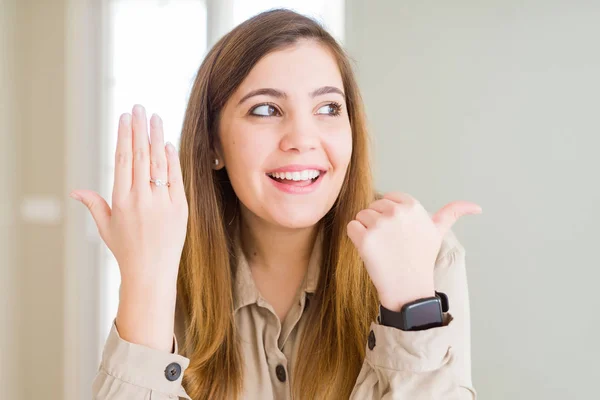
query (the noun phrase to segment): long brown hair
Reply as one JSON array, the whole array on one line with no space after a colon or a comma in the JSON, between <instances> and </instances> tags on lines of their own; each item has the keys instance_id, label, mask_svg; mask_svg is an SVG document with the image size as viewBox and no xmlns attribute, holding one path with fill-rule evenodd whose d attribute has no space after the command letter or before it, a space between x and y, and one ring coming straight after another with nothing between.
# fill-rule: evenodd
<instances>
[{"instance_id":1,"label":"long brown hair","mask_svg":"<svg viewBox=\"0 0 600 400\"><path fill-rule=\"evenodd\" d=\"M298 358L292 380L294 398L349 398L362 364L369 325L376 317L378 303L375 289L354 246L346 235L346 226L360 210L366 208L375 199L369 157L369 144L362 101L347 55L333 37L316 21L289 10L277 9L262 13L244 22L220 39L208 53L199 70L192 89L184 120L180 149L180 154L184 183L189 206L188 230L181 262L178 283L178 309L185 309L186 327L183 352L191 361L182 383L193 399L214 399L237 398L243 390L243 364L233 312L232 278L235 265L233 258L231 220L238 218L239 203L228 179L226 169L216 171L211 168L218 137L219 115L225 104L259 60L267 54L293 45L300 39L314 40L328 48L337 61L343 82L352 133L353 149L345 180L334 206L323 218L323 257L317 289L307 316L307 329L302 333Z\"/></svg>"}]
</instances>

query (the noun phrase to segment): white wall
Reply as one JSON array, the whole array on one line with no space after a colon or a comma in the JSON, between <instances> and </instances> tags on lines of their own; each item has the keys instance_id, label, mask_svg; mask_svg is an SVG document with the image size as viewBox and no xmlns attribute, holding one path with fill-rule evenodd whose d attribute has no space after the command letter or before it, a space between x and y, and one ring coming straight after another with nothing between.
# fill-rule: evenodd
<instances>
[{"instance_id":1,"label":"white wall","mask_svg":"<svg viewBox=\"0 0 600 400\"><path fill-rule=\"evenodd\" d=\"M553 400L598 398L600 307L599 293L600 265L598 256L600 188L598 184L600 136L600 1L578 1L385 1L347 0L347 45L356 62L376 146L377 183L382 190L403 190L417 197L431 212L458 198L480 203L485 214L462 218L453 228L466 249L472 308L473 377L482 400L527 399Z\"/></svg>"}]
</instances>

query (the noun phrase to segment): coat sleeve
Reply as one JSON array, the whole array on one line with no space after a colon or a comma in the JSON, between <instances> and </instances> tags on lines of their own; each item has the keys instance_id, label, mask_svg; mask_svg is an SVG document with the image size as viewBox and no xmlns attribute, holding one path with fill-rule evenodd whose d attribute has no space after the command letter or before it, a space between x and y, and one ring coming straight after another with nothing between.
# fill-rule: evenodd
<instances>
[{"instance_id":1,"label":"coat sleeve","mask_svg":"<svg viewBox=\"0 0 600 400\"><path fill-rule=\"evenodd\" d=\"M101 363L92 385L93 399L98 400L173 400L178 398L191 400L185 391L181 383L185 370L189 364L189 359L178 354L178 344L174 334L174 353L168 353L125 341L119 334L114 320L112 327L104 347Z\"/></svg>"},{"instance_id":2,"label":"coat sleeve","mask_svg":"<svg viewBox=\"0 0 600 400\"><path fill-rule=\"evenodd\" d=\"M470 351L470 312L465 263L465 250L459 244L436 262L435 273L435 287L448 295L450 308L449 312L444 314L444 326L421 331L404 331L372 322L364 362L351 395L352 400L366 399L457 400L474 400L478 397L472 385Z\"/></svg>"}]
</instances>

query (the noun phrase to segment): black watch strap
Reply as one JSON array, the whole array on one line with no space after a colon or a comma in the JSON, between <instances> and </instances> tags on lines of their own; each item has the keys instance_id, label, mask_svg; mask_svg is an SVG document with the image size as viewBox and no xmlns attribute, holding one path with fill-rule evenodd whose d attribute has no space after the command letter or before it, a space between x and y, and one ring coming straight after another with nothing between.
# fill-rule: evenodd
<instances>
[{"instance_id":1,"label":"black watch strap","mask_svg":"<svg viewBox=\"0 0 600 400\"><path fill-rule=\"evenodd\" d=\"M443 326L443 313L449 312L449 302L446 293L436 291L434 297L424 298L405 304L399 312L392 311L384 307L380 303L379 310L378 322L382 325L393 327L406 331L413 331L430 329L430 328Z\"/></svg>"},{"instance_id":2,"label":"black watch strap","mask_svg":"<svg viewBox=\"0 0 600 400\"><path fill-rule=\"evenodd\" d=\"M449 303L448 296L444 293L435 291L436 296L440 298L441 303L442 307L442 311L445 313L449 311Z\"/></svg>"}]
</instances>

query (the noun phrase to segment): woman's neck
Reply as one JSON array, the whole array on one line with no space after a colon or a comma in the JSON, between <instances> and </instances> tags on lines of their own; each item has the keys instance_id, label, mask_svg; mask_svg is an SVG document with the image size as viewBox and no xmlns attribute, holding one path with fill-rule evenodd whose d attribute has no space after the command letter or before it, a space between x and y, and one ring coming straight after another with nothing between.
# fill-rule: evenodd
<instances>
[{"instance_id":1,"label":"woman's neck","mask_svg":"<svg viewBox=\"0 0 600 400\"><path fill-rule=\"evenodd\" d=\"M242 216L240 223L240 235L242 248L251 268L257 268L278 275L285 275L291 273L295 275L300 272L304 274L308 266L309 261L315 242L318 231L318 224L312 227L297 229L290 229L272 225L247 211Z\"/></svg>"}]
</instances>

